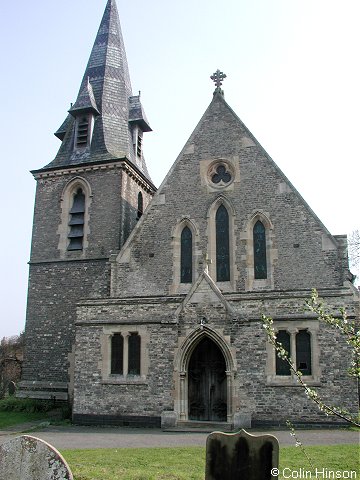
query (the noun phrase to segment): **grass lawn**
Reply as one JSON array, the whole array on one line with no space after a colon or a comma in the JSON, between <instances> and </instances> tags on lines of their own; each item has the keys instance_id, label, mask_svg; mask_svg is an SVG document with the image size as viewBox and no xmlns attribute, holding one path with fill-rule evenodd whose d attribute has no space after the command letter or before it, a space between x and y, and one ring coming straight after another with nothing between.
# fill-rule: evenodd
<instances>
[{"instance_id":1,"label":"grass lawn","mask_svg":"<svg viewBox=\"0 0 360 480\"><path fill-rule=\"evenodd\" d=\"M14 425L32 421L46 419L47 415L43 412L38 412L32 413L22 412L0 411L0 429L9 427Z\"/></svg>"},{"instance_id":2,"label":"grass lawn","mask_svg":"<svg viewBox=\"0 0 360 480\"><path fill-rule=\"evenodd\" d=\"M180 447L178 448L152 448L79 450L65 450L61 452L69 464L74 475L74 480L184 480L204 480L205 449L201 447ZM332 470L338 470L342 472L353 470L357 474L356 478L360 479L359 458L359 445L337 445L335 446L318 446L306 447L307 452L312 461L314 468ZM301 450L295 447L283 447L280 452L280 473L284 467L299 473L299 475L291 478L300 478L300 468L310 472L311 468ZM325 476L317 476L313 472L312 479L326 480ZM285 470L285 477L279 474L279 479L287 478L289 470Z\"/></svg>"}]
</instances>

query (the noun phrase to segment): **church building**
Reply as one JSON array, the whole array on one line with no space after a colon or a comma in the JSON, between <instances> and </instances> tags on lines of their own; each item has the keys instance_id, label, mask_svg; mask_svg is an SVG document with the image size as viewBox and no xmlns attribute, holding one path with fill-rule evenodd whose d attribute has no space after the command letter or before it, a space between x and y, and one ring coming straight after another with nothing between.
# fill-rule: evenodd
<instances>
[{"instance_id":1,"label":"church building","mask_svg":"<svg viewBox=\"0 0 360 480\"><path fill-rule=\"evenodd\" d=\"M337 421L320 413L304 393L285 362L277 358L265 335L261 314L272 316L277 335L309 386L314 386L324 400L356 412L356 381L347 375L351 357L343 337L303 308L313 288L335 314L344 305L351 320L358 314L359 297L348 268L346 236L331 234L224 99L222 84L225 75L217 69L212 78L216 86L208 107L159 188L154 187L144 159L145 133L152 131L139 96L132 93L123 39L115 0L108 1L76 100L56 134L61 143L57 156L47 165L32 172L37 184L30 265L24 367L18 396L71 401L74 422L81 424L105 424L172 427L202 422L221 423L228 428L285 423L287 419L297 423L323 423Z\"/></svg>"}]
</instances>

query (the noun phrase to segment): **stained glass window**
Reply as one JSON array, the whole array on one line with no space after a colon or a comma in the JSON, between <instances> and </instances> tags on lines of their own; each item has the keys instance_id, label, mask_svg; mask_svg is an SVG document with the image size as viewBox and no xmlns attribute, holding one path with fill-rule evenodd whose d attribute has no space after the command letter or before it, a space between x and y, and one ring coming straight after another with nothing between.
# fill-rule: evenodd
<instances>
[{"instance_id":1,"label":"stained glass window","mask_svg":"<svg viewBox=\"0 0 360 480\"><path fill-rule=\"evenodd\" d=\"M68 250L82 250L83 246L84 228L85 201L85 195L80 187L75 194L73 198L73 204L70 210L70 218L69 222L70 230L68 234L69 241Z\"/></svg>"},{"instance_id":2,"label":"stained glass window","mask_svg":"<svg viewBox=\"0 0 360 480\"><path fill-rule=\"evenodd\" d=\"M228 212L224 205L220 205L216 213L215 224L216 222L216 265L217 281L230 281L230 261L229 238L229 217Z\"/></svg>"},{"instance_id":3,"label":"stained glass window","mask_svg":"<svg viewBox=\"0 0 360 480\"><path fill-rule=\"evenodd\" d=\"M135 332L130 334L128 341L128 374L133 375L140 375L140 363L141 341L141 337Z\"/></svg>"},{"instance_id":4,"label":"stained glass window","mask_svg":"<svg viewBox=\"0 0 360 480\"><path fill-rule=\"evenodd\" d=\"M254 279L267 279L267 270L266 247L266 234L264 225L261 221L257 221L254 226L253 231L254 260Z\"/></svg>"},{"instance_id":5,"label":"stained glass window","mask_svg":"<svg viewBox=\"0 0 360 480\"><path fill-rule=\"evenodd\" d=\"M119 333L115 333L111 338L111 374L123 374L123 336Z\"/></svg>"},{"instance_id":6,"label":"stained glass window","mask_svg":"<svg viewBox=\"0 0 360 480\"><path fill-rule=\"evenodd\" d=\"M192 233L189 227L185 226L182 231L181 236L181 243L180 278L181 283L192 283Z\"/></svg>"},{"instance_id":7,"label":"stained glass window","mask_svg":"<svg viewBox=\"0 0 360 480\"><path fill-rule=\"evenodd\" d=\"M280 358L276 355L276 375L286 376L291 374L291 372L289 364L284 359ZM276 336L277 341L281 343L283 348L285 349L288 354L289 358L290 356L290 334L285 330L279 330Z\"/></svg>"},{"instance_id":8,"label":"stained glass window","mask_svg":"<svg viewBox=\"0 0 360 480\"><path fill-rule=\"evenodd\" d=\"M311 362L311 340L309 332L306 330L300 330L296 335L296 368L304 375L312 375Z\"/></svg>"}]
</instances>

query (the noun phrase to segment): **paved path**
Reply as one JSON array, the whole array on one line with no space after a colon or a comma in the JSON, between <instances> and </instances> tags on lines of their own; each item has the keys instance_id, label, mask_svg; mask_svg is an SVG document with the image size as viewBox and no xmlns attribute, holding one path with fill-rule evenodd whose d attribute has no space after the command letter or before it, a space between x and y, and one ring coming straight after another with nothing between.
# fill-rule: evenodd
<instances>
[{"instance_id":1,"label":"paved path","mask_svg":"<svg viewBox=\"0 0 360 480\"><path fill-rule=\"evenodd\" d=\"M46 426L27 433L42 439L59 449L127 448L146 447L204 446L209 433L164 432L159 429L140 429L116 427L105 428L99 427L73 426ZM320 430L298 430L297 435L300 441L305 445L359 444L360 432L336 429L324 429ZM295 445L295 443L288 430L280 431L254 431L250 429L250 433L257 435L265 433L269 433L277 437L281 446ZM0 431L0 444L16 435L20 435L22 430L18 427L10 430Z\"/></svg>"}]
</instances>

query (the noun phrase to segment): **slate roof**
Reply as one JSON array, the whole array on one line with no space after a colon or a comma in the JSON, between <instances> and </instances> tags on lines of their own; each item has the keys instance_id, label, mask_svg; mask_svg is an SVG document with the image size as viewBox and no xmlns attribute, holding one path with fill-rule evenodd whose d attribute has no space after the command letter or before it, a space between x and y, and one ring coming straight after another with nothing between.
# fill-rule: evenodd
<instances>
[{"instance_id":1,"label":"slate roof","mask_svg":"<svg viewBox=\"0 0 360 480\"><path fill-rule=\"evenodd\" d=\"M54 160L43 168L41 170L121 159L125 157L151 182L144 159L139 159L134 151L129 121L129 105L132 91L125 50L117 8L115 0L108 0L104 14L97 34L76 101L69 111L71 115L69 115L55 134L63 142ZM74 114L85 109L91 110L96 114L91 146L81 151L74 151ZM140 105L142 120L146 123L147 131L151 130Z\"/></svg>"},{"instance_id":2,"label":"slate roof","mask_svg":"<svg viewBox=\"0 0 360 480\"><path fill-rule=\"evenodd\" d=\"M144 132L152 131L140 101L140 94L137 96L133 96L129 98L129 123L138 123L141 127Z\"/></svg>"},{"instance_id":3,"label":"slate roof","mask_svg":"<svg viewBox=\"0 0 360 480\"><path fill-rule=\"evenodd\" d=\"M69 113L75 117L78 113L88 111L92 111L96 116L101 114L98 109L96 103L93 90L88 77L88 80L84 88L81 93L79 93L78 97L74 105L70 108Z\"/></svg>"}]
</instances>

